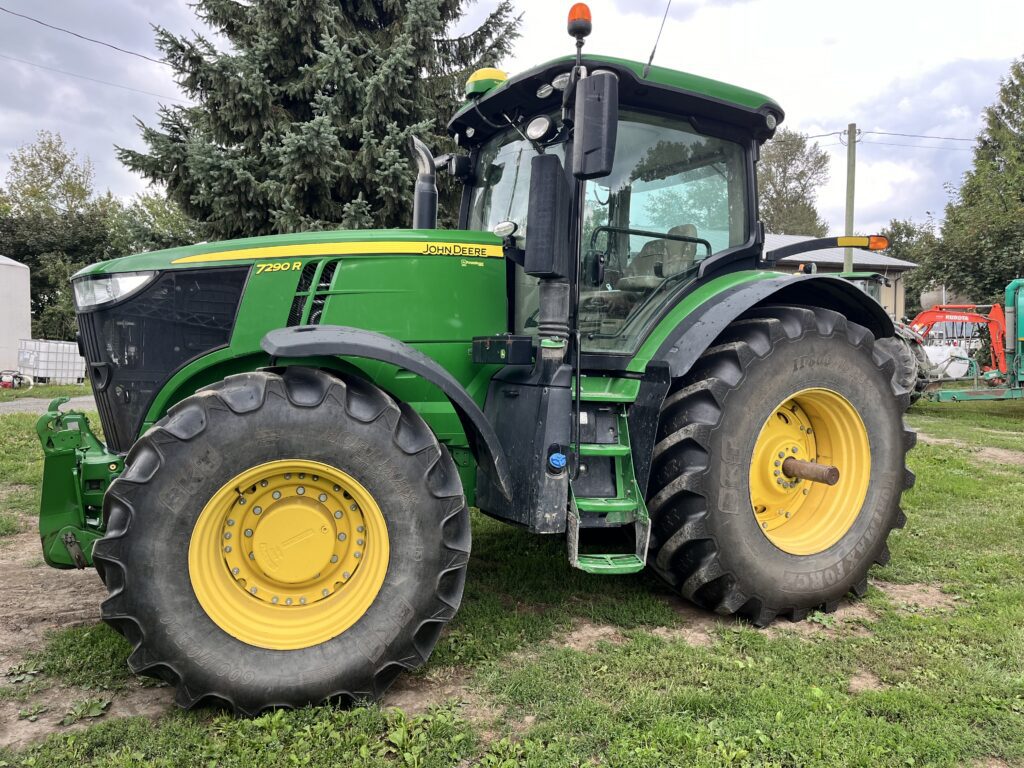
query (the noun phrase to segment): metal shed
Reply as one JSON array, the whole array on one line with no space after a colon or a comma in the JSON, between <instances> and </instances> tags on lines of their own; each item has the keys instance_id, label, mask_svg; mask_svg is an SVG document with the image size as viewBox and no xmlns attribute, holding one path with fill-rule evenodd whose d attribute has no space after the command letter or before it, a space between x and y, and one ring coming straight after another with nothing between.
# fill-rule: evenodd
<instances>
[{"instance_id":1,"label":"metal shed","mask_svg":"<svg viewBox=\"0 0 1024 768\"><path fill-rule=\"evenodd\" d=\"M31 339L30 269L25 265L0 255L0 369L18 369L19 339Z\"/></svg>"}]
</instances>

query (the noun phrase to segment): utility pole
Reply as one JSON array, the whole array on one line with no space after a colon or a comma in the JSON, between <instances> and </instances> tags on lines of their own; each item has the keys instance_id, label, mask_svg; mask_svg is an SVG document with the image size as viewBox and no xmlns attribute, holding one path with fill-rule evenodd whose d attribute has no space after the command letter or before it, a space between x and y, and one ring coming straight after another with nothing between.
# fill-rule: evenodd
<instances>
[{"instance_id":1,"label":"utility pole","mask_svg":"<svg viewBox=\"0 0 1024 768\"><path fill-rule=\"evenodd\" d=\"M849 123L846 131L847 139L847 177L845 223L845 236L852 236L854 227L855 170L856 166L856 142L857 132L856 123ZM853 272L853 249L848 247L845 251L844 260L844 272Z\"/></svg>"}]
</instances>

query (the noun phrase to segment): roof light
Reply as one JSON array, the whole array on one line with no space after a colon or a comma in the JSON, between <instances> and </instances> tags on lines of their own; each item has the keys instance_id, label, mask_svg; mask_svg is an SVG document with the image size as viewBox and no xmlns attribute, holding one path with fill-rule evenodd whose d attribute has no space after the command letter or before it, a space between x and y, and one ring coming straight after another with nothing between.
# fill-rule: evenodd
<instances>
[{"instance_id":1,"label":"roof light","mask_svg":"<svg viewBox=\"0 0 1024 768\"><path fill-rule=\"evenodd\" d=\"M553 78L551 85L555 90L564 91L568 85L570 80L570 72L563 72Z\"/></svg>"},{"instance_id":2,"label":"roof light","mask_svg":"<svg viewBox=\"0 0 1024 768\"><path fill-rule=\"evenodd\" d=\"M576 3L570 8L567 28L570 35L578 39L589 36L592 30L592 18L590 8L584 3Z\"/></svg>"},{"instance_id":3,"label":"roof light","mask_svg":"<svg viewBox=\"0 0 1024 768\"><path fill-rule=\"evenodd\" d=\"M541 141L549 137L553 132L554 124L551 118L545 115L541 115L534 118L528 123L525 132L527 137L532 141Z\"/></svg>"}]
</instances>

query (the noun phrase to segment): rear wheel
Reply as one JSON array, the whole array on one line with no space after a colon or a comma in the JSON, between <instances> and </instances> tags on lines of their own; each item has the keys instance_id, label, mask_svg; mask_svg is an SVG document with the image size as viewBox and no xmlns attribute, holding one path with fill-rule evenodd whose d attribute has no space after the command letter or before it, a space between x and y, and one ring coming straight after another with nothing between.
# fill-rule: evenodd
<instances>
[{"instance_id":1,"label":"rear wheel","mask_svg":"<svg viewBox=\"0 0 1024 768\"><path fill-rule=\"evenodd\" d=\"M343 381L314 370L292 368L282 374L263 372L233 376L181 402L131 449L124 472L106 496L107 532L93 552L111 595L103 606L103 618L132 642L131 669L175 683L178 703L186 707L212 698L248 715L273 706L298 706L336 698L346 702L377 699L400 672L423 663L461 601L469 549L468 511L454 463L416 412L362 380Z\"/></svg>"},{"instance_id":2,"label":"rear wheel","mask_svg":"<svg viewBox=\"0 0 1024 768\"><path fill-rule=\"evenodd\" d=\"M909 394L893 381L894 365L868 331L832 311L795 307L763 307L731 325L679 383L663 407L651 479L652 554L653 567L688 599L723 614L740 614L763 626L779 615L800 619L814 608L832 609L846 592L863 595L869 566L888 561L887 535L906 521L899 507L901 492L913 484L913 476L905 467L905 456L916 438L901 422ZM831 486L789 476L781 465L790 457L838 467L840 481Z\"/></svg>"}]
</instances>

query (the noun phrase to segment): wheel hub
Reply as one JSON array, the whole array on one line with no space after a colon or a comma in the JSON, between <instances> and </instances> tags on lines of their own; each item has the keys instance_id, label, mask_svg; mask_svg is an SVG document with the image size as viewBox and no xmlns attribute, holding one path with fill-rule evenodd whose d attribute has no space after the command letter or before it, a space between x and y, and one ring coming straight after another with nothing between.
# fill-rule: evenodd
<instances>
[{"instance_id":1,"label":"wheel hub","mask_svg":"<svg viewBox=\"0 0 1024 768\"><path fill-rule=\"evenodd\" d=\"M228 633L253 644L276 648L306 647L340 633L364 613L382 585L389 557L386 525L377 503L355 479L327 465L305 460L284 460L259 465L236 476L208 502L195 526L189 551L190 574L196 594L207 613Z\"/></svg>"},{"instance_id":2,"label":"wheel hub","mask_svg":"<svg viewBox=\"0 0 1024 768\"><path fill-rule=\"evenodd\" d=\"M773 409L758 435L751 458L749 478L751 506L759 528L775 546L790 554L808 555L823 551L841 539L854 523L866 497L870 476L871 454L867 431L857 410L846 398L835 391L817 388L799 391ZM786 458L837 466L840 480L832 486L786 475L783 466Z\"/></svg>"}]
</instances>

